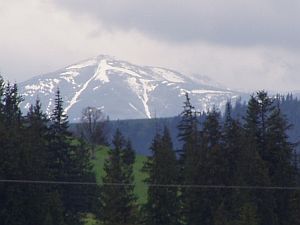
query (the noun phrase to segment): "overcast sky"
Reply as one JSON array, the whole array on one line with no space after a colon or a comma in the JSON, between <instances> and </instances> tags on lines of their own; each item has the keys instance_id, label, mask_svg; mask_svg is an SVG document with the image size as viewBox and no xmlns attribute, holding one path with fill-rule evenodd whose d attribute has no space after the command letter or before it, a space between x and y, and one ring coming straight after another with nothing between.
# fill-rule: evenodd
<instances>
[{"instance_id":1,"label":"overcast sky","mask_svg":"<svg viewBox=\"0 0 300 225\"><path fill-rule=\"evenodd\" d=\"M278 91L287 90L300 90L300 0L253 0L249 1L231 0L79 0L0 0L0 70L2 75L11 81L23 81L33 76L53 71L70 64L101 54L107 54L137 64L168 67L190 75L205 75L228 87L243 90L265 89Z\"/></svg>"}]
</instances>

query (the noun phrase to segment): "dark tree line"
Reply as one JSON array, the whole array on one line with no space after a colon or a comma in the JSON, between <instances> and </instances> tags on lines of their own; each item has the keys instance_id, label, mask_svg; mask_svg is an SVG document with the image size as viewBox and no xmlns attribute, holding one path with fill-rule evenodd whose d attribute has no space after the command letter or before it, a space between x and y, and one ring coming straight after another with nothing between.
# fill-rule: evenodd
<instances>
[{"instance_id":1,"label":"dark tree line","mask_svg":"<svg viewBox=\"0 0 300 225\"><path fill-rule=\"evenodd\" d=\"M0 180L0 223L4 225L27 225L37 224L46 225L81 224L81 215L91 211L93 207L92 195L95 191L90 187L83 187L79 185L64 185L47 183L47 181L70 182L78 181L83 182L95 182L95 179L90 161L90 152L86 145L81 141L72 137L68 130L68 117L64 114L62 98L57 90L55 101L55 106L50 119L41 111L41 103L37 100L34 106L33 104L26 115L22 115L19 105L22 99L18 92L17 85L5 84L1 77L0 84ZM14 180L23 182L13 182ZM46 183L38 183L41 181Z\"/></svg>"},{"instance_id":2,"label":"dark tree line","mask_svg":"<svg viewBox=\"0 0 300 225\"><path fill-rule=\"evenodd\" d=\"M291 127L279 106L284 100L277 98L271 98L263 91L251 96L242 116L235 116L236 111L228 102L224 117L215 109L198 115L187 94L178 126L179 133L178 138L182 145L180 149L174 149L173 142L167 127L157 132L150 147L152 153L145 162L143 170L147 175L145 182L148 188L147 202L139 206L134 191L135 186L134 172L135 154L130 141L125 139L118 129L115 133L104 166L101 185L80 185L80 183L94 184L96 180L91 161L95 154L96 144L105 143L105 135L97 123L98 115L88 108L85 114L85 123L81 128L82 138L75 137L70 133L68 119L64 112L63 103L59 89L56 94L54 110L49 118L41 109L41 104L38 100L30 108L26 115L22 115L19 105L22 99L18 92L17 85L6 84L0 78L0 225L30 225L34 224L49 225L79 225L85 222L81 219L88 213L93 213L101 225L132 225L137 224L158 225L300 225L300 190L283 188L299 186L299 167L295 152L296 145L290 142L287 134Z\"/></svg>"},{"instance_id":3,"label":"dark tree line","mask_svg":"<svg viewBox=\"0 0 300 225\"><path fill-rule=\"evenodd\" d=\"M182 142L182 148L179 150L177 160L171 156L173 151L167 132L155 136L151 149L152 153L145 166L149 174L148 183L172 184L176 183L180 186L171 186L165 189L149 187L148 200L146 207L146 224L181 224L196 225L200 224L209 225L291 225L300 223L299 190L288 189L291 187L299 187L298 179L299 175L297 160L295 160L295 145L288 140L287 132L291 127L279 106L281 98L269 98L266 92L261 91L251 97L248 103L245 116L235 119L232 115L233 110L231 104L227 104L225 115L222 117L218 111L214 109L199 116L192 105L187 94L179 126L179 138Z\"/></svg>"}]
</instances>

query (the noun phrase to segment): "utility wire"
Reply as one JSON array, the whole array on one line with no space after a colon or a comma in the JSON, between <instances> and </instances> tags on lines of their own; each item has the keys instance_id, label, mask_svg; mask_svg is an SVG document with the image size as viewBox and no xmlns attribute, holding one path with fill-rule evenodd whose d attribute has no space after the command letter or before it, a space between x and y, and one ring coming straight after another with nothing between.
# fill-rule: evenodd
<instances>
[{"instance_id":1,"label":"utility wire","mask_svg":"<svg viewBox=\"0 0 300 225\"><path fill-rule=\"evenodd\" d=\"M174 184L157 184L145 183L145 185L149 187L168 188L189 188L210 189L241 189L274 190L300 190L299 186L292 187L284 186L250 186L244 185L246 186L232 185L206 185ZM0 183L9 183L30 184L44 184L71 185L93 185L114 186L134 186L137 184L131 183L103 183L89 182L85 182L59 181L27 180L0 180Z\"/></svg>"}]
</instances>

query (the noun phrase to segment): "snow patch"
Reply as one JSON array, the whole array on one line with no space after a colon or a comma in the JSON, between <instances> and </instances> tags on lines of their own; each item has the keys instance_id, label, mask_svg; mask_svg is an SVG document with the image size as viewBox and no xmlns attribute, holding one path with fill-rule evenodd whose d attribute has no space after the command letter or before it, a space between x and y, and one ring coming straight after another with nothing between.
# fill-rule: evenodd
<instances>
[{"instance_id":1,"label":"snow patch","mask_svg":"<svg viewBox=\"0 0 300 225\"><path fill-rule=\"evenodd\" d=\"M37 85L33 84L34 85L27 85L25 86L25 90L37 90L41 89L41 85Z\"/></svg>"},{"instance_id":2,"label":"snow patch","mask_svg":"<svg viewBox=\"0 0 300 225\"><path fill-rule=\"evenodd\" d=\"M106 60L101 60L96 71L92 77L84 83L81 89L75 93L75 94L71 100L69 106L65 108L65 112L67 113L73 105L77 103L79 98L81 94L88 86L90 82L99 78L100 77L102 79L106 77L108 78L106 75L106 71L107 67L106 64L107 66Z\"/></svg>"},{"instance_id":3,"label":"snow patch","mask_svg":"<svg viewBox=\"0 0 300 225\"><path fill-rule=\"evenodd\" d=\"M51 112L52 101L52 98L50 98L49 101L48 105L46 109L46 112L49 116Z\"/></svg>"},{"instance_id":4,"label":"snow patch","mask_svg":"<svg viewBox=\"0 0 300 225\"><path fill-rule=\"evenodd\" d=\"M57 85L60 81L58 79L53 79L53 80Z\"/></svg>"},{"instance_id":5,"label":"snow patch","mask_svg":"<svg viewBox=\"0 0 300 225\"><path fill-rule=\"evenodd\" d=\"M191 93L196 94L230 94L231 92L212 90L192 90Z\"/></svg>"},{"instance_id":6,"label":"snow patch","mask_svg":"<svg viewBox=\"0 0 300 225\"><path fill-rule=\"evenodd\" d=\"M38 90L41 93L49 92L52 93L55 87L57 87L58 82L59 84L59 80L57 79L51 80L53 79L45 79L44 81L40 81L39 84L26 85L24 88L26 90L24 94L31 95L37 92Z\"/></svg>"},{"instance_id":7,"label":"snow patch","mask_svg":"<svg viewBox=\"0 0 300 225\"><path fill-rule=\"evenodd\" d=\"M62 73L61 72L60 77L68 82L74 84L72 85L76 85L75 79L73 79L79 75L79 72L75 71L67 71Z\"/></svg>"},{"instance_id":8,"label":"snow patch","mask_svg":"<svg viewBox=\"0 0 300 225\"><path fill-rule=\"evenodd\" d=\"M129 106L133 108L134 110L138 111L138 109L131 103L129 103Z\"/></svg>"},{"instance_id":9,"label":"snow patch","mask_svg":"<svg viewBox=\"0 0 300 225\"><path fill-rule=\"evenodd\" d=\"M180 96L182 96L186 94L186 93L190 94L192 92L186 89L181 88L180 91Z\"/></svg>"},{"instance_id":10,"label":"snow patch","mask_svg":"<svg viewBox=\"0 0 300 225\"><path fill-rule=\"evenodd\" d=\"M158 85L151 84L151 81L143 79L138 79L135 77L128 77L127 80L127 82L132 90L136 93L138 98L142 101L143 107L144 105L145 114L148 118L152 118L151 117L150 109L148 104L149 98L148 94L153 91L155 90L155 89Z\"/></svg>"},{"instance_id":11,"label":"snow patch","mask_svg":"<svg viewBox=\"0 0 300 225\"><path fill-rule=\"evenodd\" d=\"M106 60L104 58L99 64L96 71L94 76L95 76L94 80L99 80L103 82L101 83L108 83L110 81L106 73L109 69L113 68L112 66L108 65Z\"/></svg>"},{"instance_id":12,"label":"snow patch","mask_svg":"<svg viewBox=\"0 0 300 225\"><path fill-rule=\"evenodd\" d=\"M135 77L141 78L142 76L135 72L127 68L113 67L113 69L127 74L131 75Z\"/></svg>"},{"instance_id":13,"label":"snow patch","mask_svg":"<svg viewBox=\"0 0 300 225\"><path fill-rule=\"evenodd\" d=\"M67 70L72 69L79 69L84 68L90 66L96 65L97 64L97 60L96 59L92 59L78 64L72 65L66 68Z\"/></svg>"},{"instance_id":14,"label":"snow patch","mask_svg":"<svg viewBox=\"0 0 300 225\"><path fill-rule=\"evenodd\" d=\"M142 103L143 103L146 115L149 118L151 118L151 115L148 103L149 99L148 93L152 91L154 91L157 86L158 85L151 85L151 82L149 80L141 79L140 80L141 83L143 87Z\"/></svg>"},{"instance_id":15,"label":"snow patch","mask_svg":"<svg viewBox=\"0 0 300 225\"><path fill-rule=\"evenodd\" d=\"M179 76L175 73L171 71L166 70L161 68L152 68L153 72L159 75L160 76L164 79L170 82L177 83L183 83L185 82L184 79Z\"/></svg>"}]
</instances>

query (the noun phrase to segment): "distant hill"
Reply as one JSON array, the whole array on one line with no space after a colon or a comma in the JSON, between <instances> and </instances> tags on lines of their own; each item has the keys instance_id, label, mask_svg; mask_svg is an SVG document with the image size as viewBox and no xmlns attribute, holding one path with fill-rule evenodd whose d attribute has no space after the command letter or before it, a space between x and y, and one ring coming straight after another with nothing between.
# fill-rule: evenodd
<instances>
[{"instance_id":1,"label":"distant hill","mask_svg":"<svg viewBox=\"0 0 300 225\"><path fill-rule=\"evenodd\" d=\"M173 139L174 148L178 150L181 146L177 138L178 132L177 126L181 118L177 117L164 118L148 119L122 120L109 122L107 131L109 140L111 140L113 134L118 127L124 135L131 140L134 148L139 154L145 155L149 155L150 153L149 147L156 132L162 130L163 126L167 126L170 130L172 139ZM289 94L281 103L280 105L283 112L286 116L289 122L292 126L288 133L290 140L294 143L300 142L300 101L296 98ZM244 116L246 112L246 107L247 107L245 103L238 103L233 110L232 114L235 118L239 118L242 122ZM76 132L76 125L72 124L71 129ZM300 145L296 148L300 149ZM201 117L200 120L204 120Z\"/></svg>"}]
</instances>

